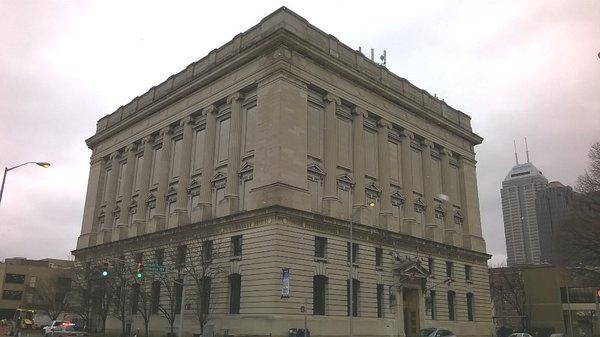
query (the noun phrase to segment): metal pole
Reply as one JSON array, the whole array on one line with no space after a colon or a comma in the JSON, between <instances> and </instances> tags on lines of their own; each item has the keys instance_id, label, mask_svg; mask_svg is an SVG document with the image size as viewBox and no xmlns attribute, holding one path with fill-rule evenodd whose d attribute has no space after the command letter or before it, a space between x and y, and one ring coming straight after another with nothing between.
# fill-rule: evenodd
<instances>
[{"instance_id":1,"label":"metal pole","mask_svg":"<svg viewBox=\"0 0 600 337\"><path fill-rule=\"evenodd\" d=\"M569 315L568 313L569 329L568 334L571 334L569 335L574 336L573 328L572 317L572 313L570 300L569 289L568 284L565 284L566 294L568 307Z\"/></svg>"},{"instance_id":2,"label":"metal pole","mask_svg":"<svg viewBox=\"0 0 600 337\"><path fill-rule=\"evenodd\" d=\"M349 202L350 208L350 221L349 225L350 247L350 260L349 264L350 266L349 271L350 269L349 288L349 337L353 337L353 275L353 262L354 258L353 253L353 185L350 188L350 198Z\"/></svg>"},{"instance_id":3,"label":"metal pole","mask_svg":"<svg viewBox=\"0 0 600 337\"><path fill-rule=\"evenodd\" d=\"M181 301L180 308L179 323L179 327L178 331L179 333L179 337L183 337L183 320L185 305L185 290L184 286L185 282L185 274L183 274L181 280L182 280L180 285L181 287Z\"/></svg>"},{"instance_id":4,"label":"metal pole","mask_svg":"<svg viewBox=\"0 0 600 337\"><path fill-rule=\"evenodd\" d=\"M600 305L598 297L600 290L596 289L595 290L595 295L594 293L595 301L595 311L597 322L597 329L599 329L600 331ZM592 331L593 329L593 324L592 326ZM593 333L592 334L593 336Z\"/></svg>"},{"instance_id":5,"label":"metal pole","mask_svg":"<svg viewBox=\"0 0 600 337\"><path fill-rule=\"evenodd\" d=\"M305 302L304 319L304 336L307 337L308 337L307 322L307 312L308 310L307 299L305 296ZM313 305L314 307L314 302Z\"/></svg>"},{"instance_id":6,"label":"metal pole","mask_svg":"<svg viewBox=\"0 0 600 337\"><path fill-rule=\"evenodd\" d=\"M6 177L8 170L8 168L5 168L3 176L2 184L0 190L0 203L1 203L3 192L5 184Z\"/></svg>"}]
</instances>

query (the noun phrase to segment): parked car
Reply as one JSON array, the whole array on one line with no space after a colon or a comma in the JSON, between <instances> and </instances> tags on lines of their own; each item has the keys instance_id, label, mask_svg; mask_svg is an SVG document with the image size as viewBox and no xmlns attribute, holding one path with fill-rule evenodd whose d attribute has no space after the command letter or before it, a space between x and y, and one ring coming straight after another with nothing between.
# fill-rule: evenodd
<instances>
[{"instance_id":1,"label":"parked car","mask_svg":"<svg viewBox=\"0 0 600 337\"><path fill-rule=\"evenodd\" d=\"M68 325L62 324L46 335L48 337L77 337L88 336L87 332L83 331L78 331L75 327L75 326L70 324Z\"/></svg>"},{"instance_id":2,"label":"parked car","mask_svg":"<svg viewBox=\"0 0 600 337\"><path fill-rule=\"evenodd\" d=\"M512 333L512 334L508 336L510 337L532 337L529 333L519 332L517 333Z\"/></svg>"},{"instance_id":3,"label":"parked car","mask_svg":"<svg viewBox=\"0 0 600 337\"><path fill-rule=\"evenodd\" d=\"M63 321L55 320L51 323L51 324L42 328L42 331L45 336L48 336L48 334L56 329L63 324Z\"/></svg>"},{"instance_id":4,"label":"parked car","mask_svg":"<svg viewBox=\"0 0 600 337\"><path fill-rule=\"evenodd\" d=\"M454 333L447 329L443 328L430 328L420 329L420 336L423 337L457 337Z\"/></svg>"}]
</instances>

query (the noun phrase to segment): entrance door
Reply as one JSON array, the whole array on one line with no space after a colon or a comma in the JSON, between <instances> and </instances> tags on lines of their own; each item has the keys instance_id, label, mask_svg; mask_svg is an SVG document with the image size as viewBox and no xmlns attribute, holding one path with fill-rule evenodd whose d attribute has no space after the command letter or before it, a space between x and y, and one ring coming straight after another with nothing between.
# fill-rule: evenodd
<instances>
[{"instance_id":1,"label":"entrance door","mask_svg":"<svg viewBox=\"0 0 600 337\"><path fill-rule=\"evenodd\" d=\"M407 337L418 337L420 328L419 325L419 290L413 289L404 288L403 291L404 330Z\"/></svg>"}]
</instances>

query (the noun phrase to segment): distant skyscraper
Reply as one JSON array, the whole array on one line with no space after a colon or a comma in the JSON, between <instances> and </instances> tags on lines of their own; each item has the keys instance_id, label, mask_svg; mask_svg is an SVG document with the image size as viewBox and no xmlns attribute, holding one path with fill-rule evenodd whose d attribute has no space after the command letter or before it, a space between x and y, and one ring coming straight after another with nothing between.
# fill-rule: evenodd
<instances>
[{"instance_id":1,"label":"distant skyscraper","mask_svg":"<svg viewBox=\"0 0 600 337\"><path fill-rule=\"evenodd\" d=\"M529 162L529 155L527 152L527 163L519 165L515 155L517 163L510 171L503 182L501 192L503 216L508 259L506 263L510 266L522 264L536 264L540 263L540 244L538 230L535 202L537 192L547 187L548 181L539 169Z\"/></svg>"},{"instance_id":2,"label":"distant skyscraper","mask_svg":"<svg viewBox=\"0 0 600 337\"><path fill-rule=\"evenodd\" d=\"M571 202L575 193L570 186L566 186L559 182L551 182L548 187L538 192L535 200L540 246L540 262L557 263L556 258L552 243L554 234L560 225L566 218L569 215Z\"/></svg>"}]
</instances>

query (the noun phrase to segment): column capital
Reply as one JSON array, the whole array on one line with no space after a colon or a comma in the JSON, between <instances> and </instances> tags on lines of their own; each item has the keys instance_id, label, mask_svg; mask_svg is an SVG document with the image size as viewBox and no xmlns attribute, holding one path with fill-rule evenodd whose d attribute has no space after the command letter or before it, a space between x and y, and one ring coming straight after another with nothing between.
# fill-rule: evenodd
<instances>
[{"instance_id":1,"label":"column capital","mask_svg":"<svg viewBox=\"0 0 600 337\"><path fill-rule=\"evenodd\" d=\"M240 92L236 92L227 97L227 102L228 104L232 104L234 102L243 101L244 97Z\"/></svg>"},{"instance_id":2,"label":"column capital","mask_svg":"<svg viewBox=\"0 0 600 337\"><path fill-rule=\"evenodd\" d=\"M453 157L452 156L452 151L446 148L443 148L440 150L440 154L443 156L447 156L449 158Z\"/></svg>"},{"instance_id":3,"label":"column capital","mask_svg":"<svg viewBox=\"0 0 600 337\"><path fill-rule=\"evenodd\" d=\"M130 144L125 147L125 151L123 152L130 154L128 153L133 152L137 150L137 144L133 143L134 144Z\"/></svg>"},{"instance_id":4,"label":"column capital","mask_svg":"<svg viewBox=\"0 0 600 337\"><path fill-rule=\"evenodd\" d=\"M427 139L423 139L422 142L422 147L425 148L433 149L434 145L435 144L431 141Z\"/></svg>"},{"instance_id":5,"label":"column capital","mask_svg":"<svg viewBox=\"0 0 600 337\"><path fill-rule=\"evenodd\" d=\"M403 137L407 138L411 140L413 140L415 137L414 133L406 129L405 129L400 132L400 136Z\"/></svg>"},{"instance_id":6,"label":"column capital","mask_svg":"<svg viewBox=\"0 0 600 337\"><path fill-rule=\"evenodd\" d=\"M169 125L160 130L160 136L162 136L169 135L173 133L173 129L172 126Z\"/></svg>"},{"instance_id":7,"label":"column capital","mask_svg":"<svg viewBox=\"0 0 600 337\"><path fill-rule=\"evenodd\" d=\"M357 106L353 109L352 114L354 116L362 116L363 118L367 118L368 116L368 111L361 107Z\"/></svg>"},{"instance_id":8,"label":"column capital","mask_svg":"<svg viewBox=\"0 0 600 337\"><path fill-rule=\"evenodd\" d=\"M202 110L202 115L206 115L206 116L210 114L216 115L218 111L217 107L214 105L210 105Z\"/></svg>"},{"instance_id":9,"label":"column capital","mask_svg":"<svg viewBox=\"0 0 600 337\"><path fill-rule=\"evenodd\" d=\"M150 144L154 142L154 135L150 135L143 137L140 144L145 146L146 144Z\"/></svg>"},{"instance_id":10,"label":"column capital","mask_svg":"<svg viewBox=\"0 0 600 337\"><path fill-rule=\"evenodd\" d=\"M391 129L392 125L390 122L383 119L379 119L379 121L377 123L378 127L382 129L387 129L387 130Z\"/></svg>"},{"instance_id":11,"label":"column capital","mask_svg":"<svg viewBox=\"0 0 600 337\"><path fill-rule=\"evenodd\" d=\"M342 104L340 98L333 94L329 93L325 95L324 100L327 103L334 103L338 105Z\"/></svg>"},{"instance_id":12,"label":"column capital","mask_svg":"<svg viewBox=\"0 0 600 337\"><path fill-rule=\"evenodd\" d=\"M460 155L458 159L458 161L459 165L463 165L466 163L470 164L474 166L476 165L477 161L474 159L473 159Z\"/></svg>"},{"instance_id":13,"label":"column capital","mask_svg":"<svg viewBox=\"0 0 600 337\"><path fill-rule=\"evenodd\" d=\"M120 159L121 155L120 151L116 151L112 153L109 156L109 158L111 161Z\"/></svg>"},{"instance_id":14,"label":"column capital","mask_svg":"<svg viewBox=\"0 0 600 337\"><path fill-rule=\"evenodd\" d=\"M193 124L195 120L196 119L192 116L187 116L180 120L180 126L185 127L186 125Z\"/></svg>"}]
</instances>

